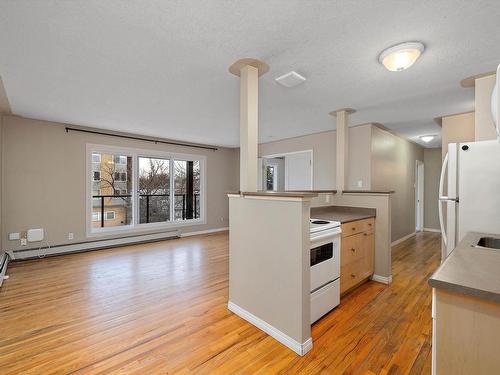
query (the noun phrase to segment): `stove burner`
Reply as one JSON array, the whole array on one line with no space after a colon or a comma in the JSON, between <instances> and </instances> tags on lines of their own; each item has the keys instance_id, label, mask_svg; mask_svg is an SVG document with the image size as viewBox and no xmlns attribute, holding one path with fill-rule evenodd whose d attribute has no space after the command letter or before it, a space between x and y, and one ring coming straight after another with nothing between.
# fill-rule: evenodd
<instances>
[{"instance_id":1,"label":"stove burner","mask_svg":"<svg viewBox=\"0 0 500 375\"><path fill-rule=\"evenodd\" d=\"M331 223L329 221L321 220L311 220L311 223L314 224L327 224Z\"/></svg>"}]
</instances>

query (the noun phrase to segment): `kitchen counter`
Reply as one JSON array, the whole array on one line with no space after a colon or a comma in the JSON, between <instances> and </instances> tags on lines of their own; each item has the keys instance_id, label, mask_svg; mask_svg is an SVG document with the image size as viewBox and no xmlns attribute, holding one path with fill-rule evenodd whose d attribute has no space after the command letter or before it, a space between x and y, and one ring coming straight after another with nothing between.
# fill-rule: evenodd
<instances>
[{"instance_id":1,"label":"kitchen counter","mask_svg":"<svg viewBox=\"0 0 500 375\"><path fill-rule=\"evenodd\" d=\"M471 232L467 234L429 280L429 284L434 288L442 289L500 303L500 250L491 249L480 247L474 247L480 237L488 236L500 239L500 235L495 235Z\"/></svg>"},{"instance_id":2,"label":"kitchen counter","mask_svg":"<svg viewBox=\"0 0 500 375\"><path fill-rule=\"evenodd\" d=\"M325 206L323 207L312 207L310 213L310 217L313 218L338 221L342 223L346 223L359 220L375 217L376 215L376 210L371 208L352 207L340 206Z\"/></svg>"}]
</instances>

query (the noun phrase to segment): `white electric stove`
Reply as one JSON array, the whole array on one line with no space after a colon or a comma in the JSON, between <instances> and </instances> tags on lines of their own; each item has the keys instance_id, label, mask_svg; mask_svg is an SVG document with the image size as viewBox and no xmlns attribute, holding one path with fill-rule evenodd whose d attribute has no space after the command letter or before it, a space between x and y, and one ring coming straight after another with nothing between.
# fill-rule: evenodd
<instances>
[{"instance_id":1,"label":"white electric stove","mask_svg":"<svg viewBox=\"0 0 500 375\"><path fill-rule=\"evenodd\" d=\"M337 221L310 218L310 264L311 268L310 272L311 308L311 323L316 321L335 307L340 303L340 254L341 232L341 223Z\"/></svg>"}]
</instances>

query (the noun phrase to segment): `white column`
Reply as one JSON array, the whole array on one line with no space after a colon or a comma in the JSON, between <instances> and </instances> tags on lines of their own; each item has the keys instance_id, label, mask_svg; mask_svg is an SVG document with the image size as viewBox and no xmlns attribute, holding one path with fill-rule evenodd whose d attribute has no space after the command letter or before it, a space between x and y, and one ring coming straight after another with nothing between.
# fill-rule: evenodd
<instances>
[{"instance_id":1,"label":"white column","mask_svg":"<svg viewBox=\"0 0 500 375\"><path fill-rule=\"evenodd\" d=\"M348 107L334 111L330 112L330 115L336 117L336 189L340 192L346 189L346 178L348 158L348 149L349 141L348 137L349 133L348 122L348 115L356 111Z\"/></svg>"},{"instance_id":2,"label":"white column","mask_svg":"<svg viewBox=\"0 0 500 375\"><path fill-rule=\"evenodd\" d=\"M269 66L262 62L252 59L242 59L234 63L229 69L230 72L240 77L240 191L247 192L256 192L258 189L258 123L258 80L260 76L269 70Z\"/></svg>"}]
</instances>

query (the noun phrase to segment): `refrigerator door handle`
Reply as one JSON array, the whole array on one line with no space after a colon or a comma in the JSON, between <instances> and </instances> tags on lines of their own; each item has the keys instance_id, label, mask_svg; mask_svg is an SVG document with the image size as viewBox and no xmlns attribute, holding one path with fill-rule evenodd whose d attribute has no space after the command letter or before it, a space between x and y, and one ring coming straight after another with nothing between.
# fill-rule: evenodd
<instances>
[{"instance_id":1,"label":"refrigerator door handle","mask_svg":"<svg viewBox=\"0 0 500 375\"><path fill-rule=\"evenodd\" d=\"M443 161L440 178L439 187L438 212L439 210L439 219L443 242L446 247L447 241L446 229L444 225L443 211L442 206L442 201L449 201L448 197L443 196L444 180L446 169L448 165L448 152Z\"/></svg>"}]
</instances>

